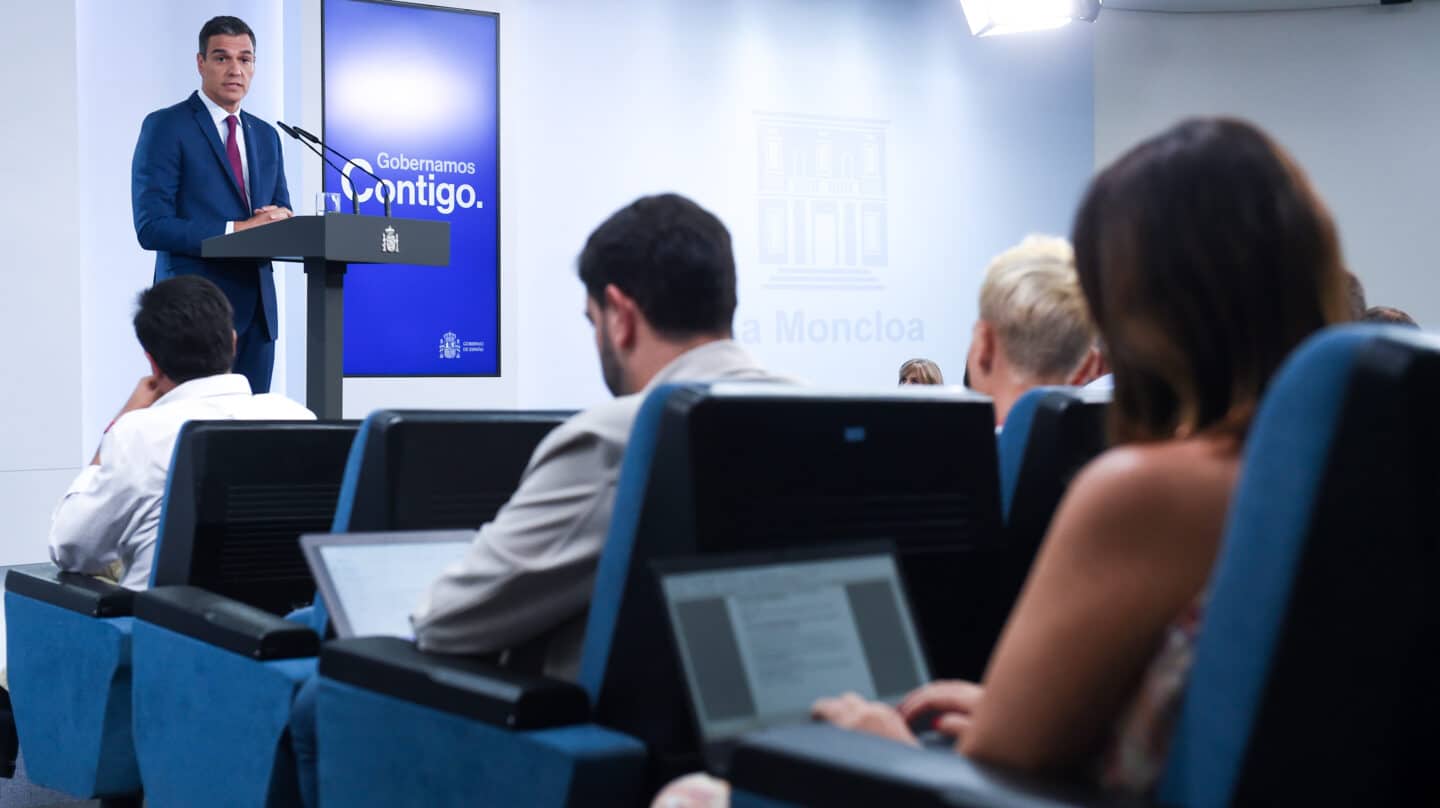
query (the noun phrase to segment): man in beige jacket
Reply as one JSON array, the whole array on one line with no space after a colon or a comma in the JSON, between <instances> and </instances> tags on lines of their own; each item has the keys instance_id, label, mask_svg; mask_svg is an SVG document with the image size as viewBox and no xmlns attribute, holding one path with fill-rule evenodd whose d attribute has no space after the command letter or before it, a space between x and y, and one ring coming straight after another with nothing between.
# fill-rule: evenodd
<instances>
[{"instance_id":1,"label":"man in beige jacket","mask_svg":"<svg viewBox=\"0 0 1440 808\"><path fill-rule=\"evenodd\" d=\"M586 611L599 558L609 526L621 463L630 432L646 391L663 383L771 378L731 337L736 298L735 266L729 233L717 217L684 197L668 194L641 198L612 215L589 238L579 259L579 275L586 288L586 314L594 329L601 370L614 399L577 414L550 433L535 450L516 492L491 522L480 528L465 558L442 572L411 619L421 650L454 654L486 654L524 646L538 649L548 674L571 678L577 673ZM305 805L316 805L313 680L303 687L292 715L291 727Z\"/></svg>"}]
</instances>

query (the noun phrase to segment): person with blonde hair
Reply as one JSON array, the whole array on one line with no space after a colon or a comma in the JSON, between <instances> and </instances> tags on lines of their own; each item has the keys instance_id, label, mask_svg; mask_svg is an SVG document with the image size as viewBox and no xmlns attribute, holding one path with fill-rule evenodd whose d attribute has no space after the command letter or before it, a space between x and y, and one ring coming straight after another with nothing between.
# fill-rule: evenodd
<instances>
[{"instance_id":1,"label":"person with blonde hair","mask_svg":"<svg viewBox=\"0 0 1440 808\"><path fill-rule=\"evenodd\" d=\"M939 365L932 360L921 358L914 358L903 363L899 370L899 385L941 385L945 383Z\"/></svg>"},{"instance_id":2,"label":"person with blonde hair","mask_svg":"<svg viewBox=\"0 0 1440 808\"><path fill-rule=\"evenodd\" d=\"M1102 373L1102 361L1096 346L1096 334L1076 273L1073 250L1067 241L1057 237L1033 235L991 260L980 290L979 319L975 324L967 364L968 386L993 398L997 425L1002 425L1014 402L1030 388L1043 385L1084 385Z\"/></svg>"}]
</instances>

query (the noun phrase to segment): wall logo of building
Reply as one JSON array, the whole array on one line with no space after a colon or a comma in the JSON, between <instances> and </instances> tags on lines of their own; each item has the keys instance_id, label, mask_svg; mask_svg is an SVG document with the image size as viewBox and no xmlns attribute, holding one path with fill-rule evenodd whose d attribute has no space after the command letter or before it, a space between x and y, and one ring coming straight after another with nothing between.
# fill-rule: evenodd
<instances>
[{"instance_id":1,"label":"wall logo of building","mask_svg":"<svg viewBox=\"0 0 1440 808\"><path fill-rule=\"evenodd\" d=\"M463 353L483 353L485 349L484 341L468 340L461 340L454 331L447 331L440 337L439 348L439 358L447 360L460 359Z\"/></svg>"},{"instance_id":2,"label":"wall logo of building","mask_svg":"<svg viewBox=\"0 0 1440 808\"><path fill-rule=\"evenodd\" d=\"M888 265L888 214L885 149L888 123L863 119L763 114L757 116L758 138L758 262L769 270L764 286L773 289L862 291L884 289L881 273Z\"/></svg>"}]
</instances>

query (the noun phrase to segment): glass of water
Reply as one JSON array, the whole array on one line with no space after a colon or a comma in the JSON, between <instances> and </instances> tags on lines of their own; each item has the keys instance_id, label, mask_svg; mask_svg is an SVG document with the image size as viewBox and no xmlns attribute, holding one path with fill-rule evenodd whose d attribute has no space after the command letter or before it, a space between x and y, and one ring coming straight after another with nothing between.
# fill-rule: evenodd
<instances>
[{"instance_id":1,"label":"glass of water","mask_svg":"<svg viewBox=\"0 0 1440 808\"><path fill-rule=\"evenodd\" d=\"M340 201L342 195L338 192L320 192L315 194L315 200L314 215L321 216L331 213L337 213L341 212Z\"/></svg>"}]
</instances>

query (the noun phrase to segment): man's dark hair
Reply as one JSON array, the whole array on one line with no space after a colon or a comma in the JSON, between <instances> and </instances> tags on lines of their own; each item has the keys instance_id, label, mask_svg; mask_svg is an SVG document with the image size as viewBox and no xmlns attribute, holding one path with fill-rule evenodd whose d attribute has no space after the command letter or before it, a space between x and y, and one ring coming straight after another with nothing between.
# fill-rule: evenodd
<instances>
[{"instance_id":1,"label":"man's dark hair","mask_svg":"<svg viewBox=\"0 0 1440 808\"><path fill-rule=\"evenodd\" d=\"M1406 312L1397 308L1385 306L1375 306L1366 310L1360 319L1367 322L1371 322L1405 326L1420 329L1418 322Z\"/></svg>"},{"instance_id":2,"label":"man's dark hair","mask_svg":"<svg viewBox=\"0 0 1440 808\"><path fill-rule=\"evenodd\" d=\"M612 215L591 234L579 258L579 274L589 296L603 307L605 286L612 284L634 300L653 330L667 339L681 339L702 334L731 333L736 301L736 275L730 233L718 218L690 200L675 193L643 197Z\"/></svg>"},{"instance_id":3,"label":"man's dark hair","mask_svg":"<svg viewBox=\"0 0 1440 808\"><path fill-rule=\"evenodd\" d=\"M207 21L201 28L198 39L198 53L204 56L207 52L210 37L218 35L238 36L243 35L249 36L252 42L252 48L255 47L256 40L253 30L242 20L233 16L217 16Z\"/></svg>"},{"instance_id":4,"label":"man's dark hair","mask_svg":"<svg viewBox=\"0 0 1440 808\"><path fill-rule=\"evenodd\" d=\"M194 379L230 372L234 358L233 310L221 290L211 281L197 275L185 275L159 282L139 294L133 323L137 338L144 350L151 356L162 373L178 384Z\"/></svg>"}]
</instances>

